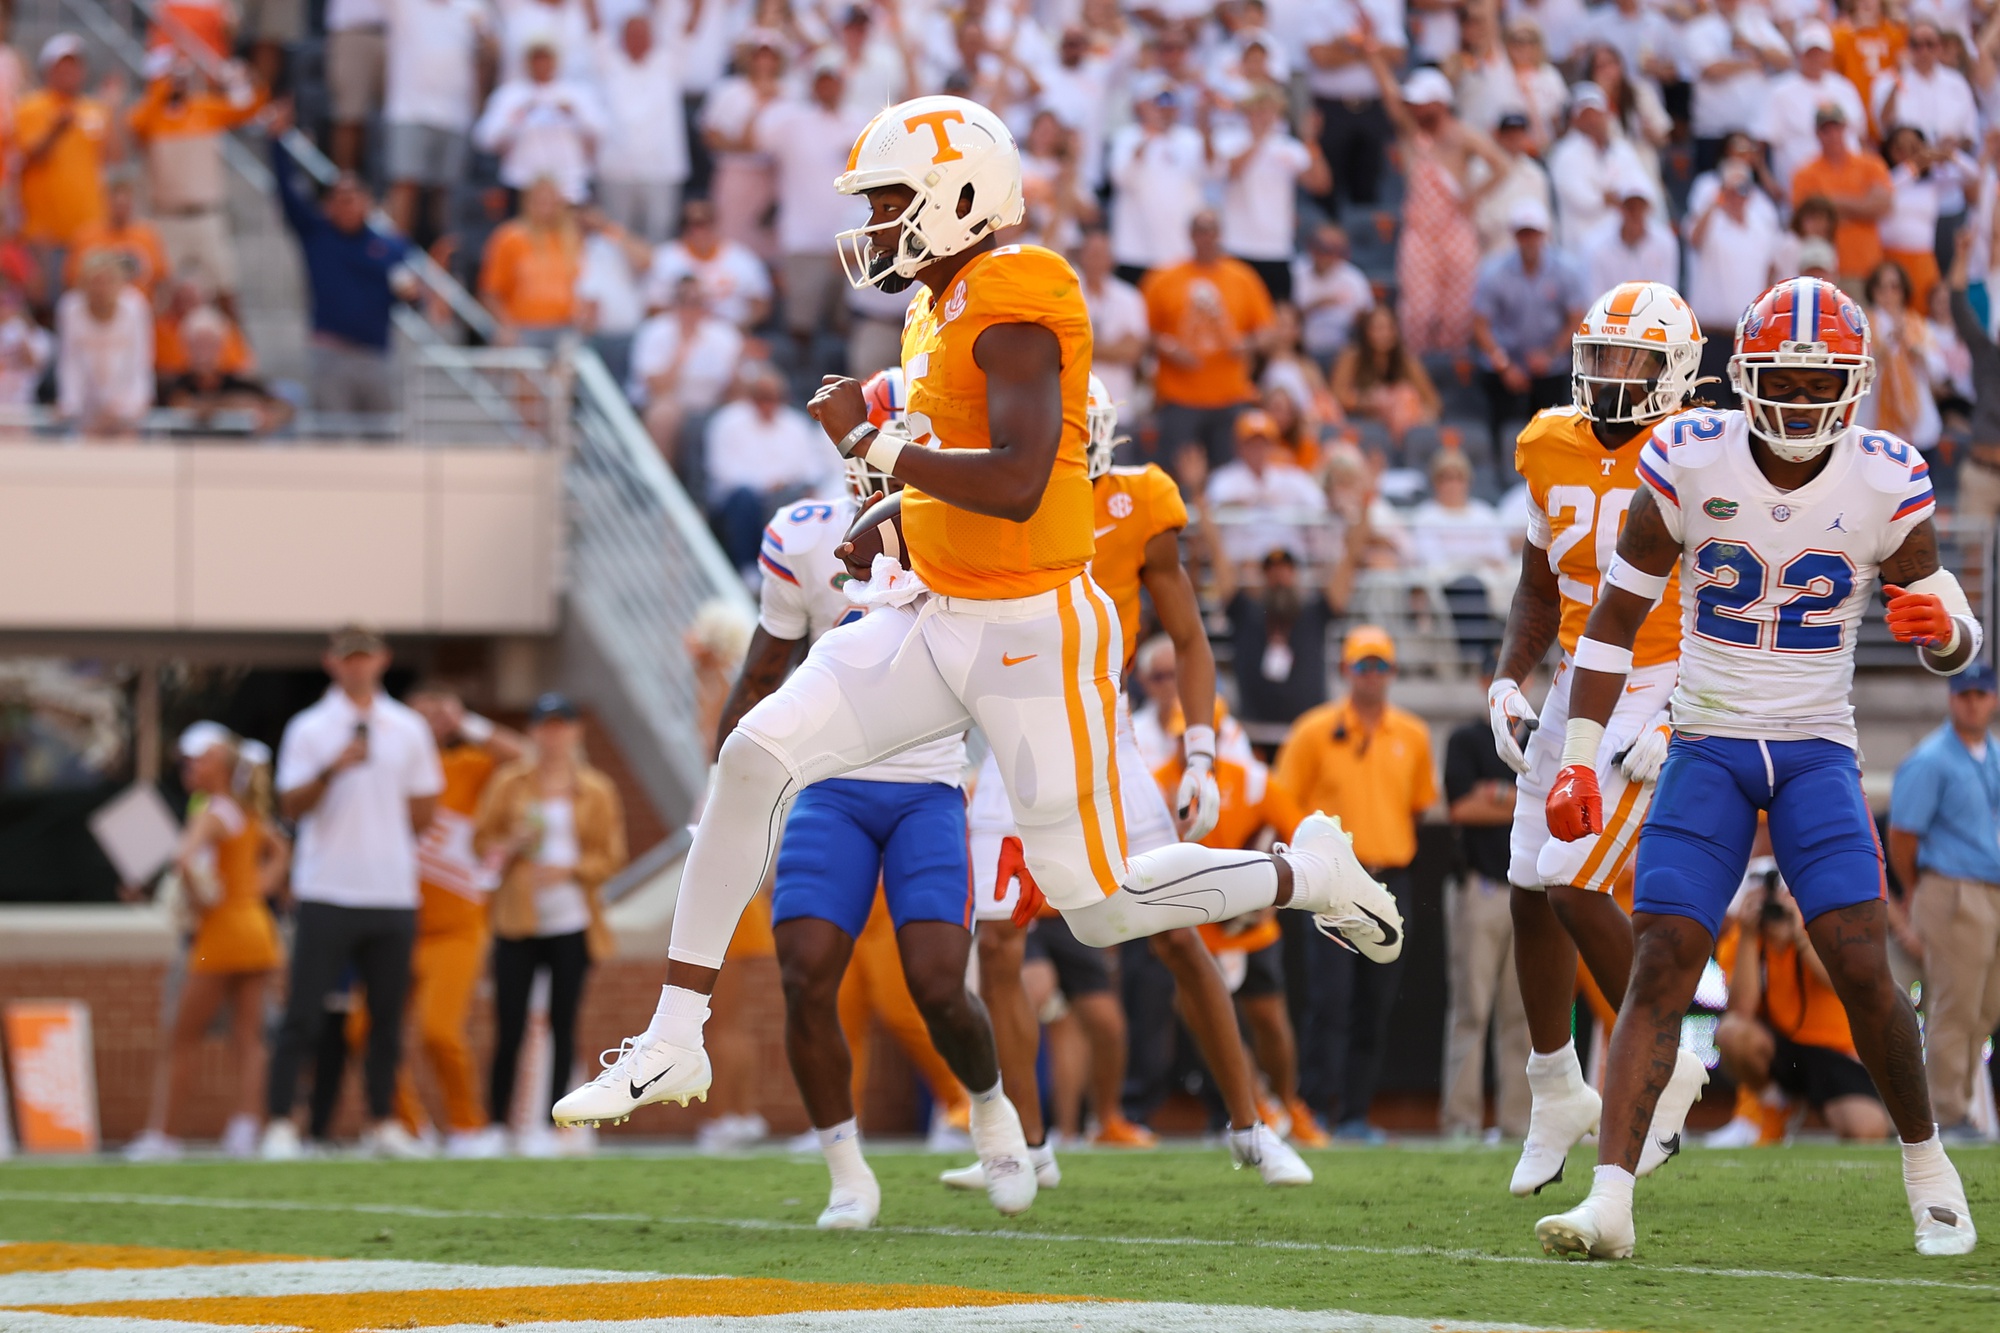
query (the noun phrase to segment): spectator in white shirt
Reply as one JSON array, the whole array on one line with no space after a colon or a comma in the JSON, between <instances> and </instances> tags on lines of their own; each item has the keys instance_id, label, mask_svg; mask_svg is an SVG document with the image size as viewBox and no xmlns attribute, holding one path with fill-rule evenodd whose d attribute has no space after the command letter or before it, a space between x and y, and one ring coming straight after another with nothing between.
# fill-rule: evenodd
<instances>
[{"instance_id":1,"label":"spectator in white shirt","mask_svg":"<svg viewBox=\"0 0 2000 1333\"><path fill-rule=\"evenodd\" d=\"M127 280L123 256L112 250L99 250L86 255L80 266L78 286L63 294L57 305L57 413L71 428L96 437L134 433L152 405L155 389L152 308L142 293Z\"/></svg>"},{"instance_id":2,"label":"spectator in white shirt","mask_svg":"<svg viewBox=\"0 0 2000 1333\"><path fill-rule=\"evenodd\" d=\"M1514 240L1510 220L1517 205L1525 200L1534 202L1546 210L1553 210L1554 202L1548 171L1532 153L1532 139L1528 117L1520 111L1509 111L1500 118L1493 140L1509 165L1501 180L1489 187L1485 184L1494 168L1483 158L1475 159L1470 176L1479 194L1473 217L1483 259L1513 248Z\"/></svg>"},{"instance_id":3,"label":"spectator in white shirt","mask_svg":"<svg viewBox=\"0 0 2000 1333\"><path fill-rule=\"evenodd\" d=\"M1111 214L1111 241L1121 276L1136 283L1147 271L1183 262L1192 254L1188 228L1202 207L1206 152L1201 134L1177 121L1173 91L1155 83L1141 88L1134 104L1134 120L1114 134L1109 149L1109 173L1114 189Z\"/></svg>"},{"instance_id":4,"label":"spectator in white shirt","mask_svg":"<svg viewBox=\"0 0 2000 1333\"><path fill-rule=\"evenodd\" d=\"M1147 306L1138 289L1116 276L1110 236L1100 228L1086 233L1077 264L1093 334L1093 370L1106 385L1113 402L1129 413L1135 405L1138 369L1151 337Z\"/></svg>"},{"instance_id":5,"label":"spectator in white shirt","mask_svg":"<svg viewBox=\"0 0 2000 1333\"><path fill-rule=\"evenodd\" d=\"M1696 142L1695 171L1709 171L1720 158L1724 138L1733 131L1758 133L1768 100L1769 79L1791 66L1790 48L1763 10L1736 0L1704 0L1704 9L1684 26L1682 57L1687 76L1692 84L1691 123Z\"/></svg>"},{"instance_id":6,"label":"spectator in white shirt","mask_svg":"<svg viewBox=\"0 0 2000 1333\"><path fill-rule=\"evenodd\" d=\"M740 242L723 239L717 223L716 207L710 200L695 198L683 203L679 236L656 249L647 278L646 298L648 309L663 309L672 302L674 289L682 277L692 275L699 281L710 312L747 332L762 325L771 308L772 288L769 272L757 255Z\"/></svg>"},{"instance_id":7,"label":"spectator in white shirt","mask_svg":"<svg viewBox=\"0 0 2000 1333\"><path fill-rule=\"evenodd\" d=\"M582 0L494 0L500 21L501 65L498 78L504 82L524 77L528 52L538 43L551 42L559 57L558 79L588 83L594 75L590 24Z\"/></svg>"},{"instance_id":8,"label":"spectator in white shirt","mask_svg":"<svg viewBox=\"0 0 2000 1333\"><path fill-rule=\"evenodd\" d=\"M385 83L388 19L385 0L329 0L325 7L324 75L330 106L331 134L328 154L342 171L357 171L364 161L366 122L381 109Z\"/></svg>"},{"instance_id":9,"label":"spectator in white shirt","mask_svg":"<svg viewBox=\"0 0 2000 1333\"><path fill-rule=\"evenodd\" d=\"M479 109L481 62L494 51L490 13L478 0L388 0L389 37L384 107L386 172L390 183L384 206L402 234L413 237L421 222L443 231L448 192L466 178L468 137Z\"/></svg>"},{"instance_id":10,"label":"spectator in white shirt","mask_svg":"<svg viewBox=\"0 0 2000 1333\"><path fill-rule=\"evenodd\" d=\"M822 49L839 62L843 77L843 111L865 119L909 97L919 85L915 43L903 29L901 5L893 3L882 6L886 32L876 33L872 10L865 4L848 4L840 15L832 42Z\"/></svg>"},{"instance_id":11,"label":"spectator in white shirt","mask_svg":"<svg viewBox=\"0 0 2000 1333\"><path fill-rule=\"evenodd\" d=\"M1940 277L1935 250L1942 200L1949 187L1943 178L1955 164L1949 152L1937 152L1926 145L1922 131L1908 124L1889 129L1882 151L1891 171L1891 207L1878 223L1884 259L1900 265L1909 284L1909 307L1916 311L1928 311L1930 293Z\"/></svg>"},{"instance_id":12,"label":"spectator in white shirt","mask_svg":"<svg viewBox=\"0 0 2000 1333\"><path fill-rule=\"evenodd\" d=\"M1558 63L1568 63L1589 30L1589 15L1583 0L1506 0L1505 9L1510 24L1523 21L1533 21L1542 34L1549 58Z\"/></svg>"},{"instance_id":13,"label":"spectator in white shirt","mask_svg":"<svg viewBox=\"0 0 2000 1333\"><path fill-rule=\"evenodd\" d=\"M1644 168L1630 144L1615 130L1604 93L1593 83L1584 82L1572 89L1570 129L1548 154L1548 172L1555 186L1560 245L1575 254L1598 223L1616 208L1622 182L1635 177L1644 179Z\"/></svg>"},{"instance_id":14,"label":"spectator in white shirt","mask_svg":"<svg viewBox=\"0 0 2000 1333\"><path fill-rule=\"evenodd\" d=\"M1293 261L1292 300L1299 310L1302 323L1302 347L1326 370L1346 345L1357 318L1376 303L1373 290L1365 274L1351 262L1349 237L1340 227L1324 222L1310 234L1304 254Z\"/></svg>"},{"instance_id":15,"label":"spectator in white shirt","mask_svg":"<svg viewBox=\"0 0 2000 1333\"><path fill-rule=\"evenodd\" d=\"M604 111L593 89L585 83L558 79L559 56L552 38L532 38L525 56L525 77L504 82L495 90L473 132L473 144L500 157L499 179L507 187L522 191L544 176L553 180L567 202L580 204L589 194L596 153L608 130Z\"/></svg>"},{"instance_id":16,"label":"spectator in white shirt","mask_svg":"<svg viewBox=\"0 0 2000 1333\"><path fill-rule=\"evenodd\" d=\"M1976 151L1981 139L1976 101L1963 74L1940 61L1942 41L1938 24L1933 18L1917 17L1910 24L1904 62L1899 68L1883 71L1874 81L1871 98L1877 124L1888 130L1899 125L1910 125L1922 130L1926 142L1939 149Z\"/></svg>"},{"instance_id":17,"label":"spectator in white shirt","mask_svg":"<svg viewBox=\"0 0 2000 1333\"><path fill-rule=\"evenodd\" d=\"M1209 139L1210 161L1225 180L1220 214L1223 250L1255 268L1276 303L1291 300L1291 260L1296 250L1296 194L1301 187L1309 194L1322 195L1331 187L1331 178L1316 143L1310 147L1289 133L1281 119L1282 99L1275 90L1259 89L1243 103L1244 123L1241 128L1218 130Z\"/></svg>"},{"instance_id":18,"label":"spectator in white shirt","mask_svg":"<svg viewBox=\"0 0 2000 1333\"><path fill-rule=\"evenodd\" d=\"M1105 141L1111 89L1125 85L1119 55L1093 50L1090 33L1081 27L1071 27L1062 33L1056 62L1038 73L1041 84L1040 106L1052 112L1077 135L1080 175L1084 187L1094 191L1105 181Z\"/></svg>"},{"instance_id":19,"label":"spectator in white shirt","mask_svg":"<svg viewBox=\"0 0 2000 1333\"><path fill-rule=\"evenodd\" d=\"M592 339L614 374L621 376L629 353L629 342L647 313L640 278L651 258L651 249L606 218L601 208L591 207L578 210L575 217L584 238L575 291L576 324L579 331Z\"/></svg>"},{"instance_id":20,"label":"spectator in white shirt","mask_svg":"<svg viewBox=\"0 0 2000 1333\"><path fill-rule=\"evenodd\" d=\"M300 1066L315 1049L325 1015L324 1001L352 963L366 991L371 1022L364 1070L370 1128L363 1145L380 1156L420 1156L423 1150L392 1116L418 902L417 838L430 823L444 782L433 733L420 715L382 694L379 683L391 660L385 640L374 630L352 625L335 633L321 663L333 682L321 700L289 721L280 744L275 779L280 811L298 826L290 889L298 905L286 1013L269 1062L264 1157L296 1158L302 1150L291 1116Z\"/></svg>"},{"instance_id":21,"label":"spectator in white shirt","mask_svg":"<svg viewBox=\"0 0 2000 1333\"><path fill-rule=\"evenodd\" d=\"M1743 311L1778 277L1778 255L1783 235L1775 205L1756 185L1750 166L1739 159L1725 159L1715 173L1698 180L1688 203L1688 277L1685 295L1700 326L1710 334L1703 348L1701 376L1719 381L1708 389L1718 399L1734 399L1725 374L1732 349L1730 334Z\"/></svg>"},{"instance_id":22,"label":"spectator in white shirt","mask_svg":"<svg viewBox=\"0 0 2000 1333\"><path fill-rule=\"evenodd\" d=\"M1586 80L1596 83L1605 95L1614 131L1630 144L1654 186L1655 201L1664 199L1658 152L1668 144L1674 123L1652 78L1634 72L1616 47L1599 43L1587 48L1582 58Z\"/></svg>"},{"instance_id":23,"label":"spectator in white shirt","mask_svg":"<svg viewBox=\"0 0 2000 1333\"><path fill-rule=\"evenodd\" d=\"M683 427L693 417L713 410L735 381L744 348L744 337L733 324L710 313L698 278L688 274L678 281L672 306L641 323L632 343L628 395L639 410L657 446L671 464L678 458Z\"/></svg>"},{"instance_id":24,"label":"spectator in white shirt","mask_svg":"<svg viewBox=\"0 0 2000 1333\"><path fill-rule=\"evenodd\" d=\"M1554 141L1570 91L1560 72L1549 61L1544 34L1539 24L1531 18L1517 18L1506 24L1504 48L1506 56L1505 87L1511 87L1511 96L1501 96L1502 115L1507 111L1519 111L1527 117L1533 152L1545 153Z\"/></svg>"},{"instance_id":25,"label":"spectator in white shirt","mask_svg":"<svg viewBox=\"0 0 2000 1333\"><path fill-rule=\"evenodd\" d=\"M1641 176L1632 176L1618 190L1620 200L1617 211L1601 220L1583 242L1581 255L1591 293L1603 293L1625 281L1652 281L1674 286L1680 281L1680 251L1675 234L1665 223L1655 218L1649 183Z\"/></svg>"},{"instance_id":26,"label":"spectator in white shirt","mask_svg":"<svg viewBox=\"0 0 2000 1333\"><path fill-rule=\"evenodd\" d=\"M1772 171L1781 190L1789 195L1791 180L1797 169L1820 154L1815 118L1820 107L1830 104L1839 105L1849 127L1866 126L1865 108L1853 84L1832 69L1832 34L1825 24L1815 20L1800 24L1794 34L1798 68L1772 78L1762 124L1756 135L1770 146Z\"/></svg>"},{"instance_id":27,"label":"spectator in white shirt","mask_svg":"<svg viewBox=\"0 0 2000 1333\"><path fill-rule=\"evenodd\" d=\"M1461 451L1448 447L1436 456L1428 468L1434 497L1418 505L1408 521L1412 544L1428 573L1446 579L1467 575L1484 577L1504 572L1512 554L1494 507L1472 495L1473 468Z\"/></svg>"},{"instance_id":28,"label":"spectator in white shirt","mask_svg":"<svg viewBox=\"0 0 2000 1333\"><path fill-rule=\"evenodd\" d=\"M659 16L648 9L627 13L620 23L608 27L599 23L599 0L586 0L596 55L596 79L608 115L605 138L599 158L598 200L613 223L650 244L658 245L671 234L682 186L689 174L688 149L676 51L658 37Z\"/></svg>"},{"instance_id":29,"label":"spectator in white shirt","mask_svg":"<svg viewBox=\"0 0 2000 1333\"><path fill-rule=\"evenodd\" d=\"M1334 190L1355 204L1371 206L1377 202L1386 149L1394 136L1366 51L1369 37L1392 69L1401 66L1405 52L1405 8L1403 0L1314 0L1299 25L1307 59L1306 81L1320 115L1320 146L1334 178Z\"/></svg>"},{"instance_id":30,"label":"spectator in white shirt","mask_svg":"<svg viewBox=\"0 0 2000 1333\"><path fill-rule=\"evenodd\" d=\"M715 205L718 230L724 238L745 244L762 257L770 258L776 249L768 218L776 198L775 164L769 155L760 151L753 136L758 116L784 96L785 52L781 35L755 28L744 35L737 61L744 72L721 80L704 98L698 120L704 144L714 161L710 193Z\"/></svg>"},{"instance_id":31,"label":"spectator in white shirt","mask_svg":"<svg viewBox=\"0 0 2000 1333\"><path fill-rule=\"evenodd\" d=\"M761 365L745 374L747 396L718 409L708 420L704 449L710 518L733 565L747 572L756 566L764 526L781 505L802 497L828 493L842 478L841 459L824 433L807 414L785 403L785 383L776 370Z\"/></svg>"},{"instance_id":32,"label":"spectator in white shirt","mask_svg":"<svg viewBox=\"0 0 2000 1333\"><path fill-rule=\"evenodd\" d=\"M868 121L843 109L844 81L838 64L821 61L813 71L810 99L783 99L758 112L752 130L755 147L775 160L778 207L776 230L782 275L784 323L797 345L798 365L806 366L816 331L834 325L843 306L838 299L843 282L833 243L835 235L854 218L855 203L833 194L830 183L845 167L850 152Z\"/></svg>"},{"instance_id":33,"label":"spectator in white shirt","mask_svg":"<svg viewBox=\"0 0 2000 1333\"><path fill-rule=\"evenodd\" d=\"M1326 497L1308 473L1291 462L1278 440L1275 423L1260 408L1241 412L1236 425L1236 458L1215 470L1206 483L1206 500L1221 520L1223 552L1231 562L1251 562L1280 547L1302 560L1310 553L1310 531L1319 524L1326 510Z\"/></svg>"}]
</instances>

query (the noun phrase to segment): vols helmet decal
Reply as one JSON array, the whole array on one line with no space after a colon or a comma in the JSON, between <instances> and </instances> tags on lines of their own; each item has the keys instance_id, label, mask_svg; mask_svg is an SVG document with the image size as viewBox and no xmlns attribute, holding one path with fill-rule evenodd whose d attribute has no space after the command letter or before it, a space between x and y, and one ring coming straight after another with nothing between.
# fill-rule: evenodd
<instances>
[{"instance_id":1,"label":"vols helmet decal","mask_svg":"<svg viewBox=\"0 0 2000 1333\"><path fill-rule=\"evenodd\" d=\"M1572 400L1577 409L1592 420L1607 424L1635 424L1660 420L1684 409L1694 391L1704 339L1695 316L1679 293L1663 282L1624 282L1599 296L1573 336Z\"/></svg>"}]
</instances>

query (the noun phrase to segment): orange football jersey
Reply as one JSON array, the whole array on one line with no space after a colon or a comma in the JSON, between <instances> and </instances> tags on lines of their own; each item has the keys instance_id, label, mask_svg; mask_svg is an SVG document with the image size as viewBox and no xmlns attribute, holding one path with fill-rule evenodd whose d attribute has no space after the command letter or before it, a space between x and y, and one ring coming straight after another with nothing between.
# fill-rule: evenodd
<instances>
[{"instance_id":1,"label":"orange football jersey","mask_svg":"<svg viewBox=\"0 0 2000 1333\"><path fill-rule=\"evenodd\" d=\"M1529 540L1546 551L1558 581L1561 604L1559 639L1564 650L1573 653L1597 596L1602 572L1612 561L1627 512L1639 485L1638 454L1651 433L1642 432L1614 451L1599 443L1587 418L1573 406L1546 410L1533 418L1517 439L1516 465L1530 497ZM1633 647L1635 667L1657 666L1679 657L1681 613L1677 566L1663 598L1643 624Z\"/></svg>"},{"instance_id":2,"label":"orange football jersey","mask_svg":"<svg viewBox=\"0 0 2000 1333\"><path fill-rule=\"evenodd\" d=\"M1124 634L1120 667L1130 664L1137 645L1143 568L1147 543L1161 533L1185 528L1189 518L1176 483L1154 463L1135 468L1114 468L1094 483L1095 523L1095 553L1091 565L1093 580L1114 600Z\"/></svg>"},{"instance_id":3,"label":"orange football jersey","mask_svg":"<svg viewBox=\"0 0 2000 1333\"><path fill-rule=\"evenodd\" d=\"M974 345L985 330L996 325L1037 324L1054 332L1060 346L1063 429L1058 454L1038 510L1024 523L972 513L908 488L901 518L914 572L936 593L978 599L1012 599L1049 591L1071 580L1092 558L1092 498L1086 463L1086 406L1093 347L1090 321L1075 272L1059 254L1037 246L1005 246L973 259L962 269L941 303L921 287L907 312L902 345L909 429L916 443L943 449L989 449L986 373L974 362Z\"/></svg>"}]
</instances>

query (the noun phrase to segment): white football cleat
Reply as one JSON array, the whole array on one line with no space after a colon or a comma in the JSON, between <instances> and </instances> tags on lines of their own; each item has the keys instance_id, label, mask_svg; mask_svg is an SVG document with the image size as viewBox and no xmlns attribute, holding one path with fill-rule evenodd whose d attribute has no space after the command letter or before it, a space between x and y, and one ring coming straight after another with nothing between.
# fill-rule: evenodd
<instances>
[{"instance_id":1,"label":"white football cleat","mask_svg":"<svg viewBox=\"0 0 2000 1333\"><path fill-rule=\"evenodd\" d=\"M1061 1173L1052 1141L1046 1141L1042 1146L1030 1146L1028 1153L1033 1166L1038 1190L1055 1189L1061 1182ZM973 1192L985 1190L984 1168L976 1161L968 1166L941 1172L939 1179L946 1187Z\"/></svg>"},{"instance_id":2,"label":"white football cleat","mask_svg":"<svg viewBox=\"0 0 2000 1333\"><path fill-rule=\"evenodd\" d=\"M1313 1173L1296 1151L1268 1126L1259 1122L1246 1131L1229 1131L1227 1135L1234 1168L1256 1167L1264 1183L1270 1187L1310 1185L1314 1178Z\"/></svg>"},{"instance_id":3,"label":"white football cleat","mask_svg":"<svg viewBox=\"0 0 2000 1333\"><path fill-rule=\"evenodd\" d=\"M1510 1193L1517 1197L1529 1197L1562 1180L1567 1154L1586 1136L1597 1130L1601 1113L1601 1095L1580 1081L1568 1094L1557 1097L1536 1096L1531 1109L1530 1126L1509 1184Z\"/></svg>"},{"instance_id":4,"label":"white football cleat","mask_svg":"<svg viewBox=\"0 0 2000 1333\"><path fill-rule=\"evenodd\" d=\"M1568 1212L1542 1218L1536 1225L1536 1234L1544 1252L1551 1255L1613 1260L1630 1258L1634 1250L1635 1230L1630 1207L1594 1193Z\"/></svg>"},{"instance_id":5,"label":"white football cleat","mask_svg":"<svg viewBox=\"0 0 2000 1333\"><path fill-rule=\"evenodd\" d=\"M1918 1254L1929 1257L1966 1255L1976 1247L1976 1231L1968 1209L1962 1182L1954 1166L1941 1150L1936 1153L1935 1163L1917 1181L1910 1178L1910 1162L1906 1148L1905 1169L1906 1194L1915 1224L1915 1248Z\"/></svg>"},{"instance_id":6,"label":"white football cleat","mask_svg":"<svg viewBox=\"0 0 2000 1333\"><path fill-rule=\"evenodd\" d=\"M266 1161L293 1161L302 1159L306 1154L295 1124L288 1118L279 1118L269 1122L264 1129L259 1150L261 1158Z\"/></svg>"},{"instance_id":7,"label":"white football cleat","mask_svg":"<svg viewBox=\"0 0 2000 1333\"><path fill-rule=\"evenodd\" d=\"M859 1230L873 1228L879 1215L880 1201L880 1187L871 1176L865 1189L848 1189L835 1186L831 1191L828 1204L815 1221L817 1228L827 1230Z\"/></svg>"},{"instance_id":8,"label":"white football cleat","mask_svg":"<svg viewBox=\"0 0 2000 1333\"><path fill-rule=\"evenodd\" d=\"M1351 839L1337 819L1316 811L1300 822L1291 842L1273 848L1293 869L1293 892L1287 906L1314 913L1316 927L1335 942L1376 962L1391 962L1399 956L1403 946L1403 922L1392 894L1365 871L1353 852Z\"/></svg>"},{"instance_id":9,"label":"white football cleat","mask_svg":"<svg viewBox=\"0 0 2000 1333\"><path fill-rule=\"evenodd\" d=\"M597 1078L561 1097L550 1113L555 1124L566 1127L620 1122L644 1105L672 1101L684 1106L691 1100L704 1100L713 1079L710 1063L704 1048L676 1046L663 1040L647 1043L642 1035L625 1039L616 1050L606 1050L599 1056L603 1071Z\"/></svg>"},{"instance_id":10,"label":"white football cleat","mask_svg":"<svg viewBox=\"0 0 2000 1333\"><path fill-rule=\"evenodd\" d=\"M1683 1047L1678 1053L1674 1072L1659 1098L1641 1155L1634 1174L1638 1179L1648 1176L1681 1150L1686 1119L1693 1106L1700 1098L1710 1076L1700 1059Z\"/></svg>"},{"instance_id":11,"label":"white football cleat","mask_svg":"<svg viewBox=\"0 0 2000 1333\"><path fill-rule=\"evenodd\" d=\"M1026 1211L1033 1203L1038 1189L1037 1178L1018 1115L1011 1102L1002 1094L983 1108L975 1106L970 1127L982 1171L984 1187L990 1202L1003 1215L1012 1216Z\"/></svg>"}]
</instances>

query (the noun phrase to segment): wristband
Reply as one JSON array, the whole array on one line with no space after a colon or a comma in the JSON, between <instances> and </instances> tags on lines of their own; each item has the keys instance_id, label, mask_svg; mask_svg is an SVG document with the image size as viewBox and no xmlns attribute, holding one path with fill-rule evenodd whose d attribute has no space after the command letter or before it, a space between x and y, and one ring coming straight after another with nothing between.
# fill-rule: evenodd
<instances>
[{"instance_id":1,"label":"wristband","mask_svg":"<svg viewBox=\"0 0 2000 1333\"><path fill-rule=\"evenodd\" d=\"M864 461L871 467L889 476L893 476L896 462L908 441L900 432L878 431L867 447L863 455Z\"/></svg>"},{"instance_id":2,"label":"wristband","mask_svg":"<svg viewBox=\"0 0 2000 1333\"><path fill-rule=\"evenodd\" d=\"M1566 725L1564 746L1560 760L1561 768L1579 764L1595 768L1597 754L1601 746L1605 729L1602 724L1588 719L1571 717Z\"/></svg>"},{"instance_id":3,"label":"wristband","mask_svg":"<svg viewBox=\"0 0 2000 1333\"><path fill-rule=\"evenodd\" d=\"M860 442L870 433L880 434L879 428L864 419L837 442L837 450L844 459L854 457L860 446Z\"/></svg>"},{"instance_id":4,"label":"wristband","mask_svg":"<svg viewBox=\"0 0 2000 1333\"><path fill-rule=\"evenodd\" d=\"M1616 675L1629 675L1633 665L1633 652L1629 647L1621 648L1585 637L1579 639L1572 655L1573 666L1577 669Z\"/></svg>"},{"instance_id":5,"label":"wristband","mask_svg":"<svg viewBox=\"0 0 2000 1333\"><path fill-rule=\"evenodd\" d=\"M482 716L468 711L464 713L458 729L463 738L476 744L483 744L491 739L495 731L495 724Z\"/></svg>"},{"instance_id":6,"label":"wristband","mask_svg":"<svg viewBox=\"0 0 2000 1333\"><path fill-rule=\"evenodd\" d=\"M1189 761L1199 756L1213 762L1216 748L1215 732L1212 726L1197 725L1186 727L1183 738L1184 753Z\"/></svg>"},{"instance_id":7,"label":"wristband","mask_svg":"<svg viewBox=\"0 0 2000 1333\"><path fill-rule=\"evenodd\" d=\"M1629 563L1622 557L1615 557L1604 574L1604 582L1656 604L1663 598L1670 578L1668 574L1652 575Z\"/></svg>"}]
</instances>

